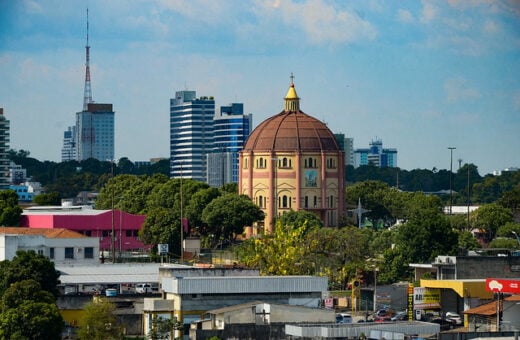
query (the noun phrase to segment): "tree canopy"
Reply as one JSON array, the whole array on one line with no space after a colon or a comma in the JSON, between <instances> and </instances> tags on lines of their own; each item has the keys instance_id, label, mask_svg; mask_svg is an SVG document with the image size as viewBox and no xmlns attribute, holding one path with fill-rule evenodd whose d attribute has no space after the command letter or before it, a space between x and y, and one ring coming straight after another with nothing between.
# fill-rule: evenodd
<instances>
[{"instance_id":1,"label":"tree canopy","mask_svg":"<svg viewBox=\"0 0 520 340\"><path fill-rule=\"evenodd\" d=\"M263 211L250 200L248 196L227 193L214 199L206 206L202 212L202 221L208 225L208 232L214 235L214 240L235 240L237 236L243 233L245 226L250 226L255 222L263 220L264 216Z\"/></svg>"},{"instance_id":2,"label":"tree canopy","mask_svg":"<svg viewBox=\"0 0 520 340\"><path fill-rule=\"evenodd\" d=\"M113 340L120 339L122 334L121 326L115 314L115 305L106 299L100 298L92 302L87 303L84 308L84 316L80 319L79 324L78 337L82 340Z\"/></svg>"},{"instance_id":3,"label":"tree canopy","mask_svg":"<svg viewBox=\"0 0 520 340\"><path fill-rule=\"evenodd\" d=\"M59 283L59 272L55 270L54 263L44 256L36 253L33 251L21 251L19 250L11 261L7 260L0 263L0 295L13 283L25 280L32 279L38 283L42 289L57 297L59 294L57 287Z\"/></svg>"},{"instance_id":4,"label":"tree canopy","mask_svg":"<svg viewBox=\"0 0 520 340\"><path fill-rule=\"evenodd\" d=\"M59 274L54 268L54 264L45 257L32 252L18 251L12 261L0 261L0 339L61 339L61 333L64 327L64 321L56 305L57 286Z\"/></svg>"}]
</instances>

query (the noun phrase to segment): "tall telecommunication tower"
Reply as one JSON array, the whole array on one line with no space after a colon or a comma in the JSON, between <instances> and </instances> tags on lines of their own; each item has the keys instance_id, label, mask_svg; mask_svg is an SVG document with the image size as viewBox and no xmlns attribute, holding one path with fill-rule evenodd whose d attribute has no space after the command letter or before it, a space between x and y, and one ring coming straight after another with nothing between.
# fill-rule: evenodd
<instances>
[{"instance_id":1,"label":"tall telecommunication tower","mask_svg":"<svg viewBox=\"0 0 520 340\"><path fill-rule=\"evenodd\" d=\"M85 63L86 69L85 77L84 94L83 111L87 111L88 109L88 104L93 102L92 99L91 83L90 74L90 57L89 34L89 30L88 11L88 7L87 9L87 43L85 49L86 47L86 65Z\"/></svg>"}]
</instances>

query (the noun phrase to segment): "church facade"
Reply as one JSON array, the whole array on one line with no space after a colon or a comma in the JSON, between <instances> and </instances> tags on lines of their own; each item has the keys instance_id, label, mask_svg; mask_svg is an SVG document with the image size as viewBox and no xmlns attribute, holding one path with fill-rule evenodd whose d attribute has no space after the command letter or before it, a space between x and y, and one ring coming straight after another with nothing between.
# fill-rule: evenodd
<instances>
[{"instance_id":1,"label":"church facade","mask_svg":"<svg viewBox=\"0 0 520 340\"><path fill-rule=\"evenodd\" d=\"M292 81L285 99L284 110L260 123L251 134L239 156L240 175L239 180L239 193L249 196L265 213L265 220L256 226L257 231L262 229L269 234L273 231L275 218L291 210L306 210L316 213L322 220L325 226L339 226L343 220L345 208L344 197L345 182L344 153L340 148L334 135L324 123L300 110L300 101Z\"/></svg>"}]
</instances>

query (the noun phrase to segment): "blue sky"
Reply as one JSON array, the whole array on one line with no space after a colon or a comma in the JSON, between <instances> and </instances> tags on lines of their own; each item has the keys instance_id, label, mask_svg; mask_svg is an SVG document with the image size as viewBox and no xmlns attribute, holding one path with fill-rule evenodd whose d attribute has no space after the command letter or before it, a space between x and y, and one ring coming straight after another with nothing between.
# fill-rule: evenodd
<instances>
[{"instance_id":1,"label":"blue sky","mask_svg":"<svg viewBox=\"0 0 520 340\"><path fill-rule=\"evenodd\" d=\"M243 101L245 111L253 114L254 125L281 111L292 71L303 111L327 123L333 132L353 137L355 148L367 147L371 140L381 138L385 147L398 148L398 166L405 169L450 169L450 146L455 146L453 168L458 169L457 159L476 164L482 176L497 169L520 166L520 5L519 1L467 0L429 1L223 0L219 1L135 0L69 0L0 0L0 106L11 123L11 148L29 150L33 158L60 162L63 131L75 123L75 112L82 110L85 68L86 11L89 7L92 93L95 102L113 104L116 115L116 158L127 157L134 161L169 156L169 101L179 89L196 90L198 96L215 96L217 106Z\"/></svg>"}]
</instances>

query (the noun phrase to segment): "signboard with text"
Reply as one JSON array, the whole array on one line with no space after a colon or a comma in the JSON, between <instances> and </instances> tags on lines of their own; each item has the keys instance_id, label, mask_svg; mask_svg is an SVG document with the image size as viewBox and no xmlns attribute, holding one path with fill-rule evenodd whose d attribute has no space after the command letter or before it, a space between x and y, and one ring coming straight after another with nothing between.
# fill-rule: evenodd
<instances>
[{"instance_id":1,"label":"signboard with text","mask_svg":"<svg viewBox=\"0 0 520 340\"><path fill-rule=\"evenodd\" d=\"M415 287L414 290L414 299L413 303L414 305L414 309L433 309L440 308L441 296L441 292L439 288L435 288Z\"/></svg>"},{"instance_id":2,"label":"signboard with text","mask_svg":"<svg viewBox=\"0 0 520 340\"><path fill-rule=\"evenodd\" d=\"M510 279L506 279L486 278L486 290L491 292L495 292L516 294L520 294L520 280Z\"/></svg>"}]
</instances>

